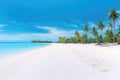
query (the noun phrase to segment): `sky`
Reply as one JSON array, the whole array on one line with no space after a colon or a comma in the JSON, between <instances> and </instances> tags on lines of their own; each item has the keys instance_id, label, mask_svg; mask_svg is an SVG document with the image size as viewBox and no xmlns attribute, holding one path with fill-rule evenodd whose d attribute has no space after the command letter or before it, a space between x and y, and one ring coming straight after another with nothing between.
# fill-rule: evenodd
<instances>
[{"instance_id":1,"label":"sky","mask_svg":"<svg viewBox=\"0 0 120 80\"><path fill-rule=\"evenodd\" d=\"M97 22L101 20L107 22L107 16L110 9L115 9L119 10L120 8L119 4L120 2L119 0L0 0L0 41L22 41L41 40L47 40L56 41L58 37L62 36L66 36L68 37L73 36L75 31L78 30L81 34L83 33L82 29L85 24L89 24L91 26L96 26Z\"/></svg>"}]
</instances>

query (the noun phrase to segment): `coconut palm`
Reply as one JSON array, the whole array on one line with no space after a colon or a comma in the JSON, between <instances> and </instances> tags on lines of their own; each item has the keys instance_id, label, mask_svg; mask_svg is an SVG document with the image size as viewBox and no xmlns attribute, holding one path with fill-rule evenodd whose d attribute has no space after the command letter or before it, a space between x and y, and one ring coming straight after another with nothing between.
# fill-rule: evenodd
<instances>
[{"instance_id":1,"label":"coconut palm","mask_svg":"<svg viewBox=\"0 0 120 80\"><path fill-rule=\"evenodd\" d=\"M99 41L98 32L96 28L97 27L93 27L92 31L94 36L97 41L98 43Z\"/></svg>"},{"instance_id":2,"label":"coconut palm","mask_svg":"<svg viewBox=\"0 0 120 80\"><path fill-rule=\"evenodd\" d=\"M114 42L114 35L112 31L110 30L106 30L106 34L105 32L106 36L107 42Z\"/></svg>"},{"instance_id":3,"label":"coconut palm","mask_svg":"<svg viewBox=\"0 0 120 80\"><path fill-rule=\"evenodd\" d=\"M102 39L102 31L104 28L105 27L103 22L101 21L99 21L98 26L98 27L101 31L100 37L101 41L102 42L103 42Z\"/></svg>"},{"instance_id":4,"label":"coconut palm","mask_svg":"<svg viewBox=\"0 0 120 80\"><path fill-rule=\"evenodd\" d=\"M87 34L83 34L81 40L82 43L88 43L88 38Z\"/></svg>"},{"instance_id":5,"label":"coconut palm","mask_svg":"<svg viewBox=\"0 0 120 80\"><path fill-rule=\"evenodd\" d=\"M62 43L66 43L67 41L68 40L64 37L59 37L59 42Z\"/></svg>"},{"instance_id":6,"label":"coconut palm","mask_svg":"<svg viewBox=\"0 0 120 80\"><path fill-rule=\"evenodd\" d=\"M98 26L98 28L102 31L104 28L104 23L101 21L99 21Z\"/></svg>"},{"instance_id":7,"label":"coconut palm","mask_svg":"<svg viewBox=\"0 0 120 80\"><path fill-rule=\"evenodd\" d=\"M113 9L111 10L110 11L108 17L108 19L112 21L113 23L113 27L115 27L116 20L117 22L119 18L119 14L117 10Z\"/></svg>"},{"instance_id":8,"label":"coconut palm","mask_svg":"<svg viewBox=\"0 0 120 80\"><path fill-rule=\"evenodd\" d=\"M120 25L119 27L117 37L117 41L119 45L120 43Z\"/></svg>"},{"instance_id":9,"label":"coconut palm","mask_svg":"<svg viewBox=\"0 0 120 80\"><path fill-rule=\"evenodd\" d=\"M81 37L78 31L76 31L75 34L75 42L77 42L77 43L81 41L81 39L80 41Z\"/></svg>"},{"instance_id":10,"label":"coconut palm","mask_svg":"<svg viewBox=\"0 0 120 80\"><path fill-rule=\"evenodd\" d=\"M110 27L112 31L113 25L110 21L109 25L109 29Z\"/></svg>"},{"instance_id":11,"label":"coconut palm","mask_svg":"<svg viewBox=\"0 0 120 80\"><path fill-rule=\"evenodd\" d=\"M89 30L89 26L87 25L84 26L84 32L85 32L84 36L87 36L88 37L87 33L88 33ZM86 42L89 40L86 40ZM86 38L87 39L87 38Z\"/></svg>"},{"instance_id":12,"label":"coconut palm","mask_svg":"<svg viewBox=\"0 0 120 80\"><path fill-rule=\"evenodd\" d=\"M84 28L84 32L86 32L86 34L89 30L89 29L88 25L85 25Z\"/></svg>"},{"instance_id":13,"label":"coconut palm","mask_svg":"<svg viewBox=\"0 0 120 80\"><path fill-rule=\"evenodd\" d=\"M96 36L97 38L98 34L96 27L93 27L92 31L95 38Z\"/></svg>"}]
</instances>

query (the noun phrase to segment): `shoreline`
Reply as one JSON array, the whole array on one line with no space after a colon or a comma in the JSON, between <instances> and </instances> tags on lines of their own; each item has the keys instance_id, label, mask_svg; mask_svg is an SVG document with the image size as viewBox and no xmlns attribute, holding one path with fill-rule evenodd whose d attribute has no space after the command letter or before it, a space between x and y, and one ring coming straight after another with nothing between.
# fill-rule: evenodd
<instances>
[{"instance_id":1,"label":"shoreline","mask_svg":"<svg viewBox=\"0 0 120 80\"><path fill-rule=\"evenodd\" d=\"M37 50L41 48L47 47L48 46L52 44L44 43L40 43L41 44L49 44L44 46L39 46L27 48L25 50L25 48L21 50L22 49L13 51L6 52L8 51L2 53L5 53L2 55L0 55L0 60L6 58L6 57L15 56L21 54L30 53L32 51L36 51ZM8 55L8 53L9 53L9 54ZM38 44L39 44L39 43L38 43ZM31 51L30 51L30 50L31 50Z\"/></svg>"},{"instance_id":2,"label":"shoreline","mask_svg":"<svg viewBox=\"0 0 120 80\"><path fill-rule=\"evenodd\" d=\"M116 46L104 47L97 46L93 44L61 44L53 43L49 45L44 47L35 49L28 52L24 52L21 54L19 54L12 56L7 57L3 59L0 59L0 80L89 80L119 80L120 78L119 76L120 72L120 68L119 70L120 64L119 65L120 59L120 50L119 52L120 46Z\"/></svg>"}]
</instances>

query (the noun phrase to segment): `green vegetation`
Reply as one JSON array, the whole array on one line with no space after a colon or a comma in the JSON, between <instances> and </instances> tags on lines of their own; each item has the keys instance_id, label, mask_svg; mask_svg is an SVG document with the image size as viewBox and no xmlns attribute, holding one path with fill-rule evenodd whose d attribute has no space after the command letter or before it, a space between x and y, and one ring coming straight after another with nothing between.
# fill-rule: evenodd
<instances>
[{"instance_id":1,"label":"green vegetation","mask_svg":"<svg viewBox=\"0 0 120 80\"><path fill-rule=\"evenodd\" d=\"M31 41L31 43L53 43L50 41L44 41L35 40Z\"/></svg>"},{"instance_id":2,"label":"green vegetation","mask_svg":"<svg viewBox=\"0 0 120 80\"><path fill-rule=\"evenodd\" d=\"M79 32L80 31L76 31L74 36L70 38L63 37L59 37L59 38L58 42L63 43L116 43L116 42L120 44L120 30L120 26L117 26L116 23L117 22L119 18L119 14L117 10L113 9L111 10L110 11L108 17L108 22L109 20L108 26L105 26L104 22L103 21L99 21L98 24L98 25L96 28L95 26L89 27L89 25L85 25L83 30L84 32L85 33L81 35ZM119 27L119 28L117 31L115 28L116 26Z\"/></svg>"}]
</instances>

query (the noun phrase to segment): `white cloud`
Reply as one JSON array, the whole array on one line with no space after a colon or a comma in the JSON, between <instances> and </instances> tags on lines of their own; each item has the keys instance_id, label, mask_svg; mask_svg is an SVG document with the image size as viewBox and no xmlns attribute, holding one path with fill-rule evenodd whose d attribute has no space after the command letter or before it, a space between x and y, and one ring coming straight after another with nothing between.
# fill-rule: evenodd
<instances>
[{"instance_id":1,"label":"white cloud","mask_svg":"<svg viewBox=\"0 0 120 80\"><path fill-rule=\"evenodd\" d=\"M4 24L0 24L0 28L2 28L9 25Z\"/></svg>"},{"instance_id":2,"label":"white cloud","mask_svg":"<svg viewBox=\"0 0 120 80\"><path fill-rule=\"evenodd\" d=\"M1 34L0 36L0 40L4 41L5 40L13 41L14 39L14 41L17 40L35 40L33 39L38 40L50 40L55 41L59 38L57 37L63 37L64 36L69 37L73 36L76 30L69 30L71 31L64 30L60 30L54 27L48 26L36 26L36 28L41 29L47 30L49 32L45 33L31 33L17 34L12 35L8 34L3 34L5 35Z\"/></svg>"},{"instance_id":3,"label":"white cloud","mask_svg":"<svg viewBox=\"0 0 120 80\"><path fill-rule=\"evenodd\" d=\"M50 33L55 32L55 33L58 32L58 29L55 28L51 26L52 27L48 26L36 26L36 28L41 29L48 30Z\"/></svg>"},{"instance_id":4,"label":"white cloud","mask_svg":"<svg viewBox=\"0 0 120 80\"><path fill-rule=\"evenodd\" d=\"M9 25L4 24L0 24L0 32L2 32L4 31L2 28Z\"/></svg>"},{"instance_id":5,"label":"white cloud","mask_svg":"<svg viewBox=\"0 0 120 80\"><path fill-rule=\"evenodd\" d=\"M57 28L49 26L37 26L37 28L41 29L48 30L48 33L44 33L42 34L41 32L42 35L52 39L52 38L57 38L61 36L61 37L65 36L68 37L73 36L76 30L69 30L71 31L57 29ZM54 39L54 40L55 40L56 39Z\"/></svg>"}]
</instances>

